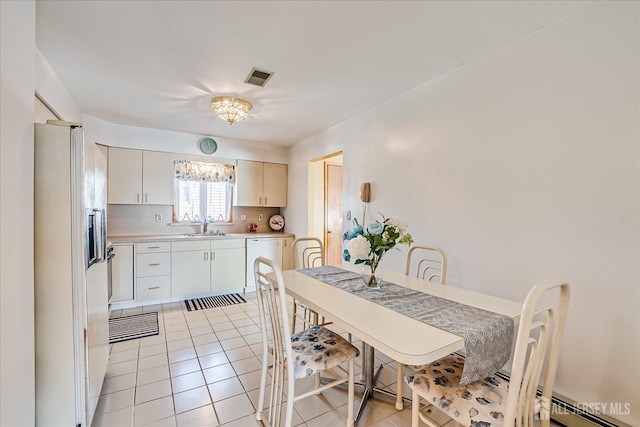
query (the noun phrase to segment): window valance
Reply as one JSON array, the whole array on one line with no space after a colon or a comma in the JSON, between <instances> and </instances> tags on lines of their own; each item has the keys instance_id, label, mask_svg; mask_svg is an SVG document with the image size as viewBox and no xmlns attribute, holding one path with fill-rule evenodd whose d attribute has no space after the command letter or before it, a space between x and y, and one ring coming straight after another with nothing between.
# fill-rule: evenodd
<instances>
[{"instance_id":1,"label":"window valance","mask_svg":"<svg viewBox=\"0 0 640 427\"><path fill-rule=\"evenodd\" d=\"M195 161L180 160L174 161L175 175L175 179L179 180L188 181L215 182L226 182L231 184L235 184L236 175L235 172L235 166L230 164L216 163L210 163Z\"/></svg>"}]
</instances>

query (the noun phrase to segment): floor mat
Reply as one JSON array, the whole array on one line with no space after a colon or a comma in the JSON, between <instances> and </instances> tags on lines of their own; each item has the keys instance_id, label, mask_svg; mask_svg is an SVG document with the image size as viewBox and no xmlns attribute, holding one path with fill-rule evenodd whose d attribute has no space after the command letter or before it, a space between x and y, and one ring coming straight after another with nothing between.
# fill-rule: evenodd
<instances>
[{"instance_id":1,"label":"floor mat","mask_svg":"<svg viewBox=\"0 0 640 427\"><path fill-rule=\"evenodd\" d=\"M239 293L234 293L232 294L222 295L191 299L185 300L184 302L188 311L191 311L209 308L219 307L243 303L247 302Z\"/></svg>"},{"instance_id":2,"label":"floor mat","mask_svg":"<svg viewBox=\"0 0 640 427\"><path fill-rule=\"evenodd\" d=\"M158 312L147 313L109 319L109 344L156 335L159 335L158 316Z\"/></svg>"}]
</instances>

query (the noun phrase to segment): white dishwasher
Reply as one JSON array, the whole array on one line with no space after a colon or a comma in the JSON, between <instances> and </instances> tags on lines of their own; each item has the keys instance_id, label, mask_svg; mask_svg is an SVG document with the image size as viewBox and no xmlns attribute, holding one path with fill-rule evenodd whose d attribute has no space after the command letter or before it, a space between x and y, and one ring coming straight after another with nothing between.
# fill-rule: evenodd
<instances>
[{"instance_id":1,"label":"white dishwasher","mask_svg":"<svg viewBox=\"0 0 640 427\"><path fill-rule=\"evenodd\" d=\"M246 249L247 253L246 260L246 286L249 287L255 288L254 264L255 258L262 257L275 261L282 269L282 238L252 238L246 240Z\"/></svg>"}]
</instances>

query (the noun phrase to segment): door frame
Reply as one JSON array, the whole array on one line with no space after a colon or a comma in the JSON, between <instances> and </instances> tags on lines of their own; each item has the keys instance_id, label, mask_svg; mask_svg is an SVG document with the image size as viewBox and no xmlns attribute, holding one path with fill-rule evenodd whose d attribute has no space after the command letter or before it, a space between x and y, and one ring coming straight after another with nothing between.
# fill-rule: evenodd
<instances>
[{"instance_id":1,"label":"door frame","mask_svg":"<svg viewBox=\"0 0 640 427\"><path fill-rule=\"evenodd\" d=\"M308 227L306 235L320 238L326 246L326 218L325 187L325 162L332 162L338 165L343 164L343 152L339 151L317 158L313 159L308 162L308 192L307 201L308 205L307 220Z\"/></svg>"}]
</instances>

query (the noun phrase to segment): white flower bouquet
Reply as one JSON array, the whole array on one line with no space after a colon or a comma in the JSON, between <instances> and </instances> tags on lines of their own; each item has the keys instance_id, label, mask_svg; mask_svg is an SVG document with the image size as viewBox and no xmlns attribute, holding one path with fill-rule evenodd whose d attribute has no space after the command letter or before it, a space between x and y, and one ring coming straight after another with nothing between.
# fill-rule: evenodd
<instances>
[{"instance_id":1,"label":"white flower bouquet","mask_svg":"<svg viewBox=\"0 0 640 427\"><path fill-rule=\"evenodd\" d=\"M343 257L345 261L349 261L354 260L354 264L361 264L368 265L371 271L368 286L374 286L380 283L376 280L375 273L382 258L385 253L397 245L402 244L411 245L413 242L412 236L406 232L407 226L406 222L401 218L394 216L386 218L381 214L382 221L377 220L364 227L354 220L354 226L343 234L343 241L346 241L346 248L343 253Z\"/></svg>"}]
</instances>

